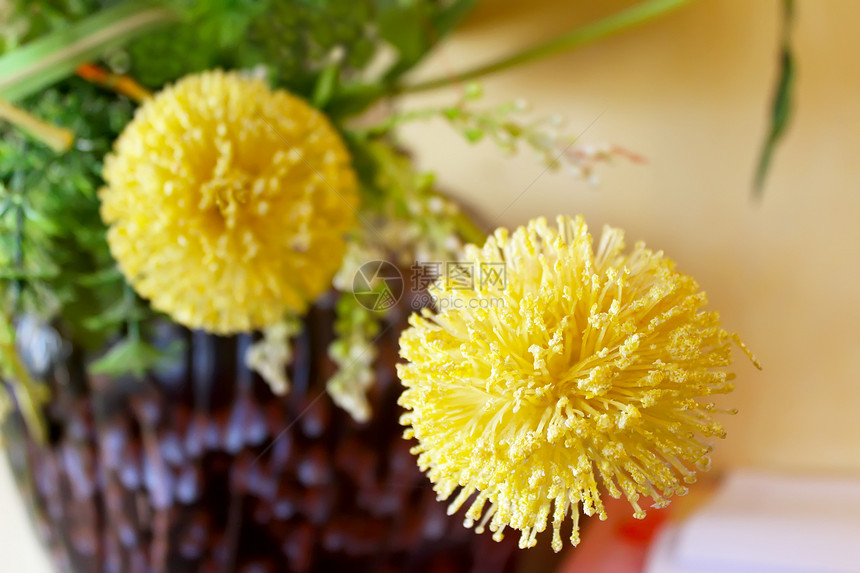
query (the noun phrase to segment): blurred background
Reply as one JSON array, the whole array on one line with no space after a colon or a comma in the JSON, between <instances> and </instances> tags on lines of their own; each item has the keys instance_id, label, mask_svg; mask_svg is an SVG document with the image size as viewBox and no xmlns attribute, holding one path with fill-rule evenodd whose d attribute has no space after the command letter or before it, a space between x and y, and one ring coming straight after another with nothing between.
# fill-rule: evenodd
<instances>
[{"instance_id":1,"label":"blurred background","mask_svg":"<svg viewBox=\"0 0 860 573\"><path fill-rule=\"evenodd\" d=\"M860 6L851 0L799 1L793 41L798 70L795 114L788 135L776 153L762 200L752 201L753 176L767 128L771 95L777 70L781 7L778 1L713 0L695 3L661 20L588 47L484 80L487 104L524 97L539 116L560 112L583 141L614 143L646 157L646 165L619 162L599 169L600 183L595 189L562 173L547 173L529 157L502 158L492 143L472 147L440 123L406 126L405 140L424 166L437 172L450 193L476 210L491 225L517 226L534 216L583 213L595 233L605 224L624 228L630 241L641 240L675 258L680 269L698 279L729 330L738 331L765 367L759 373L739 354L737 391L730 398L742 412L728 420L730 435L717 450L715 467L748 466L810 472L860 473L860 364L855 353L860 346L860 310L854 280L860 279L860 160L860 60L853 56L860 48L856 27ZM425 71L432 75L469 66L630 4L617 2L491 0L478 9L468 27L441 48ZM442 91L415 102L452 102L458 94Z\"/></svg>"},{"instance_id":2,"label":"blurred background","mask_svg":"<svg viewBox=\"0 0 860 573\"><path fill-rule=\"evenodd\" d=\"M486 106L518 98L528 100L536 116L563 114L572 133L583 132L582 141L614 143L647 158L645 165L621 161L598 168L600 183L594 188L563 173L548 173L530 156L506 158L490 143L471 146L440 122L408 125L402 137L427 169L435 170L450 193L479 213L488 226L516 226L537 215L583 214L595 233L606 223L626 229L629 242L640 240L667 253L708 292L712 308L720 310L725 328L738 332L765 367L760 373L737 352L737 391L726 400L741 411L726 421L729 434L714 453L715 474L740 476L734 485L746 491L777 491L783 483L785 503L796 503L799 490L814 513L828 486L845 486L834 503L850 509L859 503L853 479L860 479L860 363L854 354L860 346L860 306L856 296L860 254L860 67L859 4L851 0L799 0L793 40L798 69L795 115L788 136L777 151L762 199L752 200L753 175L766 130L777 66L781 5L777 0L713 0L696 2L664 19L571 53L485 79ZM417 74L429 77L460 70L622 8L631 2L568 0L486 0L465 25ZM0 553L4 571L48 571L4 466L0 470ZM460 96L455 88L409 97L406 107L452 103ZM858 531L856 520L841 521L837 531Z\"/></svg>"}]
</instances>

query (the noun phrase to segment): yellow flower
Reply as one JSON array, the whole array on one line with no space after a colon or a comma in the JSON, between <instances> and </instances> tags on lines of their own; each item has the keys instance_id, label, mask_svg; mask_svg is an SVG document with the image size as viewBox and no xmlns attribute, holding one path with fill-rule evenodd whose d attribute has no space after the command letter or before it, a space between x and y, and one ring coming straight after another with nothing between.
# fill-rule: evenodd
<instances>
[{"instance_id":1,"label":"yellow flower","mask_svg":"<svg viewBox=\"0 0 860 573\"><path fill-rule=\"evenodd\" d=\"M145 103L117 140L103 167L107 186L100 193L103 220L110 225L108 242L119 267L140 295L181 324L224 335L273 325L289 312L300 312L329 286L345 251L344 235L354 224L358 197L350 157L340 137L322 113L285 91L272 91L260 80L217 71L186 77Z\"/></svg>"},{"instance_id":2,"label":"yellow flower","mask_svg":"<svg viewBox=\"0 0 860 573\"><path fill-rule=\"evenodd\" d=\"M400 398L406 437L418 439L413 451L441 499L447 499L460 489L448 510L451 515L471 498L464 525L482 533L487 523L498 541L507 526L521 531L520 547L531 547L552 518L554 551L562 549L560 529L569 514L573 521L572 544L578 544L578 512L606 517L599 491L600 483L612 497L626 496L637 517L644 517L640 496L650 497L655 507L664 507L672 494L684 494L695 477L694 468L707 469L711 447L701 439L725 434L722 426L710 417L717 409L706 397L731 391L734 375L717 369L730 364L732 336L721 330L717 313L702 311L707 299L693 279L676 271L673 262L639 243L626 255L621 230L606 228L596 251L583 219L559 218L556 230L540 218L511 234L501 228L480 248L468 245L459 276L438 280L430 289L439 311L413 315L400 340L401 356L409 362L397 368L406 389Z\"/></svg>"}]
</instances>

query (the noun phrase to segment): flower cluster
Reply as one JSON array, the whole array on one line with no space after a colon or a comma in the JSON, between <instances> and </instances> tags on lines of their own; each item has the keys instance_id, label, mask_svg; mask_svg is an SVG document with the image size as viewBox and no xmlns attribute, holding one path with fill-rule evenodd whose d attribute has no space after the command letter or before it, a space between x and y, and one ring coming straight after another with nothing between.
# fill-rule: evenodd
<instances>
[{"instance_id":1,"label":"flower cluster","mask_svg":"<svg viewBox=\"0 0 860 573\"><path fill-rule=\"evenodd\" d=\"M288 312L298 313L329 287L346 248L344 234L354 226L358 197L350 157L339 135L323 114L285 91L272 91L260 80L217 71L186 77L145 103L115 143L114 152L105 159L104 178L108 186L100 192L103 219L109 224L108 241L121 270L140 295L181 324L222 334L253 330L276 323Z\"/></svg>"},{"instance_id":2,"label":"flower cluster","mask_svg":"<svg viewBox=\"0 0 860 573\"><path fill-rule=\"evenodd\" d=\"M506 264L506 283L480 284L467 291L440 278L429 290L436 299L459 297L501 300L503 304L454 306L413 316L401 337L401 356L409 362L397 368L406 388L401 397L406 437L418 440L413 449L441 499L447 499L460 489L448 509L452 514L471 498L465 523L480 532L488 525L498 540L507 526L522 531L520 547L531 547L552 518L553 550L561 550L561 528L568 515L573 519L572 543L577 545L579 513L605 515L599 484L613 497L625 496L639 518L643 516L642 497L650 498L656 508L665 506L673 494L685 494L697 468L706 469L711 446L704 439L724 436L724 428L711 417L717 409L708 397L731 391L733 375L719 369L730 364L732 336L721 329L717 313L702 311L707 299L693 279L675 270L673 261L639 243L627 254L621 230L606 228L596 250L583 219L559 218L556 229L540 218L511 234L498 229L482 248L467 246L465 261Z\"/></svg>"}]
</instances>

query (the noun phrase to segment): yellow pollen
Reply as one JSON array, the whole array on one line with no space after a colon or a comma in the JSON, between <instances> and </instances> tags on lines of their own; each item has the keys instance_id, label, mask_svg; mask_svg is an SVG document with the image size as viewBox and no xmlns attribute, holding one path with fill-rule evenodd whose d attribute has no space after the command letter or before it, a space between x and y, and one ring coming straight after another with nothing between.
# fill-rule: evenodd
<instances>
[{"instance_id":1,"label":"yellow pollen","mask_svg":"<svg viewBox=\"0 0 860 573\"><path fill-rule=\"evenodd\" d=\"M285 91L271 91L261 80L215 71L186 77L145 102L116 142L103 167L106 186L100 192L102 218L109 225L108 238L112 254L131 285L158 310L187 326L225 335L262 328L278 322L286 313L299 313L328 288L346 249L344 235L355 225L358 194L351 159L339 135L322 113Z\"/></svg>"},{"instance_id":2,"label":"yellow pollen","mask_svg":"<svg viewBox=\"0 0 860 573\"><path fill-rule=\"evenodd\" d=\"M684 495L697 470L707 470L711 448L707 439L726 435L721 425L712 419L712 395L731 392L733 375L720 370L730 364L732 337L720 328L718 314L703 310L707 300L693 279L677 271L672 261L640 243L627 253L622 231L606 227L596 250L583 219L560 217L553 229L541 218L512 233L498 229L483 247L467 246L463 259L477 269L504 263L506 282L474 281L472 290L439 279L429 288L434 299L465 302L413 315L400 340L400 355L408 362L397 367L405 389L398 402L404 407L405 438L415 438L418 466L426 472L440 499L455 497L448 510L453 514L466 503L465 525L481 532L488 527L499 540L507 527L520 531L520 547L534 547L538 534L551 525L553 550L562 549L561 528L569 515L572 519L571 543L577 545L579 512L606 517L600 491L629 500L636 518L645 516L644 502L664 508L672 495ZM464 304L470 301L493 301L489 304Z\"/></svg>"}]
</instances>

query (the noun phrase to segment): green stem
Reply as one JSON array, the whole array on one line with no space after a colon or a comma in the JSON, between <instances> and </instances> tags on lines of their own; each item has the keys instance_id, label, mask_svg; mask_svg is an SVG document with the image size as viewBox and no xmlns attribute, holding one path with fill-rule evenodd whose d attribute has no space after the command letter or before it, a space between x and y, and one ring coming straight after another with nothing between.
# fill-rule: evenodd
<instances>
[{"instance_id":1,"label":"green stem","mask_svg":"<svg viewBox=\"0 0 860 573\"><path fill-rule=\"evenodd\" d=\"M71 131L43 122L25 111L10 104L0 98L0 118L17 127L48 146L59 154L69 149L74 141L74 136Z\"/></svg>"},{"instance_id":2,"label":"green stem","mask_svg":"<svg viewBox=\"0 0 860 573\"><path fill-rule=\"evenodd\" d=\"M19 357L15 345L15 332L10 318L0 310L0 373L6 380L12 393L10 401L14 400L32 438L38 443L42 444L46 443L48 434L47 423L42 412L42 407L46 397L45 393L30 376L25 366Z\"/></svg>"},{"instance_id":3,"label":"green stem","mask_svg":"<svg viewBox=\"0 0 860 573\"><path fill-rule=\"evenodd\" d=\"M20 172L16 172L13 176L11 182L11 188L16 197L15 212L14 240L13 253L13 265L17 275L12 283L11 300L12 308L17 308L23 287L22 281L21 277L25 276L24 265L24 227L25 215L24 204L25 200L24 193L24 175ZM21 149L26 152L28 146L24 144Z\"/></svg>"},{"instance_id":4,"label":"green stem","mask_svg":"<svg viewBox=\"0 0 860 573\"><path fill-rule=\"evenodd\" d=\"M395 93L412 93L440 88L455 83L472 80L585 45L653 20L688 4L692 0L648 0L597 22L581 27L550 40L485 65L449 76L433 79L415 84L398 86L394 88Z\"/></svg>"},{"instance_id":5,"label":"green stem","mask_svg":"<svg viewBox=\"0 0 860 573\"><path fill-rule=\"evenodd\" d=\"M124 45L142 34L178 21L178 14L155 0L142 0L124 3L101 11L64 29L59 30L0 57L0 97L13 102L35 93L73 74L78 65L99 57L107 50Z\"/></svg>"},{"instance_id":6,"label":"green stem","mask_svg":"<svg viewBox=\"0 0 860 573\"><path fill-rule=\"evenodd\" d=\"M9 403L15 403L31 435L39 443L45 443L47 439L47 425L41 409L45 396L32 378L18 355L15 345L16 335L11 316L6 313L4 309L0 307L0 377L4 378L10 390ZM15 217L13 265L23 276L24 252L23 248L24 220L24 187L22 178L13 175L11 187L17 198ZM12 284L11 307L17 306L22 288L21 279L17 277ZM0 392L4 386L0 381Z\"/></svg>"},{"instance_id":7,"label":"green stem","mask_svg":"<svg viewBox=\"0 0 860 573\"><path fill-rule=\"evenodd\" d=\"M396 127L408 122L420 120L429 120L442 116L446 108L431 108L429 109L424 109L401 112L394 112L385 117L380 123L364 128L354 128L349 130L350 134L361 139L371 139L384 137L388 134Z\"/></svg>"}]
</instances>

